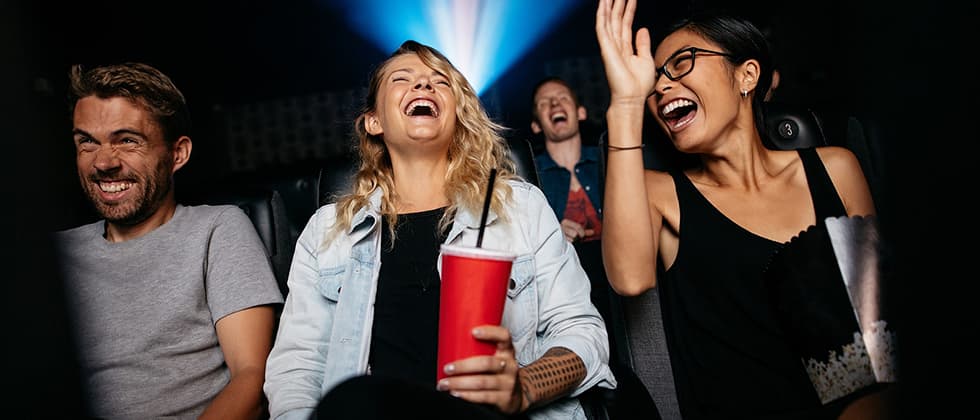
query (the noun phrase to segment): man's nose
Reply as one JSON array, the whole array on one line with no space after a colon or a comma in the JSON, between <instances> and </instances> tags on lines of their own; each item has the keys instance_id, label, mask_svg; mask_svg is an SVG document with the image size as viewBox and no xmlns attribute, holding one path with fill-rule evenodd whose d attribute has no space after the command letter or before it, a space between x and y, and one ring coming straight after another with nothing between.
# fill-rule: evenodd
<instances>
[{"instance_id":1,"label":"man's nose","mask_svg":"<svg viewBox=\"0 0 980 420\"><path fill-rule=\"evenodd\" d=\"M120 166L120 162L118 152L112 145L106 145L101 147L96 152L96 156L93 162L93 166L100 171L108 171Z\"/></svg>"}]
</instances>

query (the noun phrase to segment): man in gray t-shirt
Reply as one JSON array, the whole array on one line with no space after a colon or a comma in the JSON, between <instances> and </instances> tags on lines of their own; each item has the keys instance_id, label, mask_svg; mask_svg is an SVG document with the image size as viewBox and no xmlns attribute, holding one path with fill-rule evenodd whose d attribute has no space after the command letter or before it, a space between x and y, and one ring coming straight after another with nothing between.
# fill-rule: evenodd
<instances>
[{"instance_id":1,"label":"man in gray t-shirt","mask_svg":"<svg viewBox=\"0 0 980 420\"><path fill-rule=\"evenodd\" d=\"M74 66L71 75L71 108L79 178L86 195L103 220L55 233L58 263L64 275L72 325L80 361L89 416L101 418L137 418L258 417L264 414L262 391L266 359L272 344L275 307L283 302L262 242L245 213L236 206L182 206L175 201L173 174L187 163L191 152L188 115L183 96L166 75L145 64L129 63L86 70Z\"/></svg>"}]
</instances>

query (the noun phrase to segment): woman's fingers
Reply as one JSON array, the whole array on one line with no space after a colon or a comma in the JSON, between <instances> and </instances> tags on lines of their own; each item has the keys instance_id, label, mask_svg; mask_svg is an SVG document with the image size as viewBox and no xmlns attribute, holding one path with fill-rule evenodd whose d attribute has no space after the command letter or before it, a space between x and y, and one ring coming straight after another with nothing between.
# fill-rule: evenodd
<instances>
[{"instance_id":1,"label":"woman's fingers","mask_svg":"<svg viewBox=\"0 0 980 420\"><path fill-rule=\"evenodd\" d=\"M448 392L452 395L475 403L492 404L505 413L511 413L521 408L523 402L516 386L518 380L517 375L519 369L517 361L513 357L513 352L498 352L493 356L478 356L453 362L451 375L439 381L437 389Z\"/></svg>"},{"instance_id":2,"label":"woman's fingers","mask_svg":"<svg viewBox=\"0 0 980 420\"><path fill-rule=\"evenodd\" d=\"M516 387L519 367L509 331L504 326L484 325L474 329L473 334L478 340L496 342L496 352L489 356L476 356L456 361L447 365L446 371L449 376L439 381L437 389L450 392L454 396L476 403L492 404L503 412L512 413L522 408L523 401Z\"/></svg>"},{"instance_id":3,"label":"woman's fingers","mask_svg":"<svg viewBox=\"0 0 980 420\"><path fill-rule=\"evenodd\" d=\"M632 30L633 16L636 6L634 0L614 0L619 7L615 7L613 26L618 32L617 34L622 45L621 50L623 54L632 55L634 51L633 46L633 32Z\"/></svg>"},{"instance_id":4,"label":"woman's fingers","mask_svg":"<svg viewBox=\"0 0 980 420\"><path fill-rule=\"evenodd\" d=\"M488 374L492 375L514 373L518 370L518 365L516 361L512 356L502 355L495 355L491 356L476 356L454 362L450 365L451 372L447 372L453 377L461 377L466 375L483 374Z\"/></svg>"},{"instance_id":5,"label":"woman's fingers","mask_svg":"<svg viewBox=\"0 0 980 420\"><path fill-rule=\"evenodd\" d=\"M649 59L650 63L656 68L652 55L652 43L649 31L646 27L642 27L637 31L636 38L636 47L637 55L645 59Z\"/></svg>"},{"instance_id":6,"label":"woman's fingers","mask_svg":"<svg viewBox=\"0 0 980 420\"><path fill-rule=\"evenodd\" d=\"M496 374L503 371L501 363L506 362L515 373L517 369L514 349L509 330L501 326L491 325L484 325L474 328L473 333L474 338L483 341L495 342L497 351L492 355L475 356L451 362L444 367L446 373L450 375L458 375L484 373Z\"/></svg>"},{"instance_id":7,"label":"woman's fingers","mask_svg":"<svg viewBox=\"0 0 980 420\"><path fill-rule=\"evenodd\" d=\"M634 50L634 33L632 28L637 6L636 0L601 0L596 13L596 30L612 98L618 98L628 103L643 100L652 93L656 72L652 56L649 29L641 28L635 33L636 48Z\"/></svg>"},{"instance_id":8,"label":"woman's fingers","mask_svg":"<svg viewBox=\"0 0 980 420\"><path fill-rule=\"evenodd\" d=\"M597 9L596 20L596 27L597 39L600 45L601 52L604 56L608 53L610 54L619 49L619 46L610 26L610 22L612 0L601 0Z\"/></svg>"}]
</instances>

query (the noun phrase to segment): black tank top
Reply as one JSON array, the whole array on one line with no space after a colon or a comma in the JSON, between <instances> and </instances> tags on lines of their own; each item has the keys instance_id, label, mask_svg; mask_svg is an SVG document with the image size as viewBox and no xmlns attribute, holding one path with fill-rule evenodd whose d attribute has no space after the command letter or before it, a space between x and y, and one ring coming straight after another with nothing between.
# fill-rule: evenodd
<instances>
[{"instance_id":1,"label":"black tank top","mask_svg":"<svg viewBox=\"0 0 980 420\"><path fill-rule=\"evenodd\" d=\"M665 329L680 407L685 419L782 418L822 418L826 415L798 357L791 349L770 312L762 274L769 259L781 244L751 233L730 220L711 204L682 172L672 172L681 213L679 249L674 263L658 283ZM799 150L818 221L846 214L844 207L815 149Z\"/></svg>"}]
</instances>

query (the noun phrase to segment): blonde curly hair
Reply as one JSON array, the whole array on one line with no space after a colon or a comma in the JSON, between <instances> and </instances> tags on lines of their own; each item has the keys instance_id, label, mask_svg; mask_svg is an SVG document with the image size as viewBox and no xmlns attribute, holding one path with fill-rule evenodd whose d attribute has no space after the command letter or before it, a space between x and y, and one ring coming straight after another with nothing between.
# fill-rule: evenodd
<instances>
[{"instance_id":1,"label":"blonde curly hair","mask_svg":"<svg viewBox=\"0 0 980 420\"><path fill-rule=\"evenodd\" d=\"M450 203L439 224L440 232L449 225L458 210L463 209L477 214L481 214L491 169L496 168L497 172L491 209L506 222L508 216L503 212L504 204L511 199L511 189L506 180L515 178L515 167L508 154L506 141L502 135L506 128L490 119L471 85L443 54L431 47L410 40L405 42L372 72L368 92L361 112L354 122L354 130L360 164L354 178L351 192L339 198L337 205L338 220L333 233L349 229L356 211L369 205L369 198L376 189L382 190L381 213L386 219L393 239L397 220L396 197L390 156L382 135L370 135L364 127L365 117L376 110L378 95L387 66L397 57L407 54L416 54L425 65L449 78L453 95L457 98L456 111L457 118L453 138L448 151L449 162L444 192Z\"/></svg>"}]
</instances>

